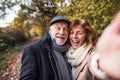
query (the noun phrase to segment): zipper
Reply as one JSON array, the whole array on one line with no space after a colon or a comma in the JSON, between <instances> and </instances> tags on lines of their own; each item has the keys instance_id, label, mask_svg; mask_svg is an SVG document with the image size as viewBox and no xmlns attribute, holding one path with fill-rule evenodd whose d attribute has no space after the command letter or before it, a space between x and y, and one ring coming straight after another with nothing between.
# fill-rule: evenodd
<instances>
[{"instance_id":1,"label":"zipper","mask_svg":"<svg viewBox=\"0 0 120 80\"><path fill-rule=\"evenodd\" d=\"M57 80L57 75L53 65L53 61L52 60L50 50L48 54L49 54L49 56L50 62L53 70L55 74L55 80Z\"/></svg>"}]
</instances>

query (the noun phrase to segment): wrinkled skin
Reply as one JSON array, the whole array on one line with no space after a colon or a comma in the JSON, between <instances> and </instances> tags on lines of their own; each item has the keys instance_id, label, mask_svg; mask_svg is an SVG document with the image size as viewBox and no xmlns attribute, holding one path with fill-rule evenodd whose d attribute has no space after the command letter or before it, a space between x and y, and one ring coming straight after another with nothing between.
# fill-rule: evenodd
<instances>
[{"instance_id":1,"label":"wrinkled skin","mask_svg":"<svg viewBox=\"0 0 120 80\"><path fill-rule=\"evenodd\" d=\"M51 34L51 35L55 40L56 41L57 45L65 45L63 44L67 41L68 37L68 26L67 22L64 21L60 21L55 23L50 27L50 30L49 30Z\"/></svg>"}]
</instances>

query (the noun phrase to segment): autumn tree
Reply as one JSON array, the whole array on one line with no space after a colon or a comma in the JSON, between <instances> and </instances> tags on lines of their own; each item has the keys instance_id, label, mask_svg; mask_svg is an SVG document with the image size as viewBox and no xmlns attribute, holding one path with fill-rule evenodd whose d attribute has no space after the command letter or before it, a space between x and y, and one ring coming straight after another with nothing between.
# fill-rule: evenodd
<instances>
[{"instance_id":1,"label":"autumn tree","mask_svg":"<svg viewBox=\"0 0 120 80\"><path fill-rule=\"evenodd\" d=\"M3 16L3 14L6 14L6 9L11 9L13 6L18 5L19 5L21 10L22 10L23 13L27 13L26 14L24 17L28 16L27 17L26 22L27 20L27 22L31 20L32 22L41 26L44 27L48 26L48 20L49 22L51 18L56 15L55 10L55 8L53 0L2 0L1 2L0 0L0 5L3 5L4 3L4 6L1 6L0 9L1 13L4 13L0 15ZM19 21L17 20L18 18L18 16L17 18L16 20ZM18 14L19 16L19 13Z\"/></svg>"},{"instance_id":2,"label":"autumn tree","mask_svg":"<svg viewBox=\"0 0 120 80\"><path fill-rule=\"evenodd\" d=\"M49 22L53 16L58 15L62 15L69 18L71 21L74 18L86 18L90 23L95 30L96 32L96 34L100 35L105 27L108 25L113 18L115 14L119 11L120 8L119 3L120 5L120 0L15 0L13 3L12 0L2 0L1 2L0 0L0 4L2 5L4 4L8 6L0 6L0 11L4 12L5 8L10 8L15 5L19 5L21 8L22 12L26 14L26 15L22 17L26 17L27 15L27 19L22 23L28 25L32 23L38 26L39 24L42 27L48 28L46 27L49 26ZM17 18L16 21L18 18L17 16Z\"/></svg>"},{"instance_id":3,"label":"autumn tree","mask_svg":"<svg viewBox=\"0 0 120 80\"><path fill-rule=\"evenodd\" d=\"M120 0L67 0L69 1L66 5L64 1L64 0L60 1L59 1L59 5L56 9L56 11L58 14L59 15L63 15L67 17L72 20L74 18L86 18L90 23L95 30L96 32L96 34L100 35L105 27L108 25L113 18L115 14L119 11L120 8L119 3L120 5ZM54 0L57 1L58 1L58 0Z\"/></svg>"}]
</instances>

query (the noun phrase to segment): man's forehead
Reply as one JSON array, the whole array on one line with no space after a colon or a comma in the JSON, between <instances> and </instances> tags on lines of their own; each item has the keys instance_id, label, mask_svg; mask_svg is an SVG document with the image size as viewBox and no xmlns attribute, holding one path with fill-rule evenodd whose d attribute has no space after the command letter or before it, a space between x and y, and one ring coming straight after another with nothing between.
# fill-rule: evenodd
<instances>
[{"instance_id":1,"label":"man's forehead","mask_svg":"<svg viewBox=\"0 0 120 80\"><path fill-rule=\"evenodd\" d=\"M55 24L60 24L67 25L69 24L65 21L58 21L54 23L53 22L53 26Z\"/></svg>"},{"instance_id":2,"label":"man's forehead","mask_svg":"<svg viewBox=\"0 0 120 80\"><path fill-rule=\"evenodd\" d=\"M64 22L62 22L58 23L60 22L54 24L51 26L58 27L68 28L68 24Z\"/></svg>"}]
</instances>

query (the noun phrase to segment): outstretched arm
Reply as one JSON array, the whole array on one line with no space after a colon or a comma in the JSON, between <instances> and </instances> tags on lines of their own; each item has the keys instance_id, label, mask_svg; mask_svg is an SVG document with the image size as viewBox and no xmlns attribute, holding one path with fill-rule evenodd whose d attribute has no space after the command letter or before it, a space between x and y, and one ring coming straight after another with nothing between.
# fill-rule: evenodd
<instances>
[{"instance_id":1,"label":"outstretched arm","mask_svg":"<svg viewBox=\"0 0 120 80\"><path fill-rule=\"evenodd\" d=\"M100 54L99 59L99 65L100 69L104 71L109 76L120 79L120 12L119 12L116 17L112 22L104 31L102 35L98 41L97 46L97 52Z\"/></svg>"}]
</instances>

